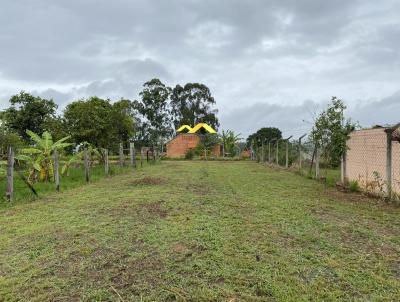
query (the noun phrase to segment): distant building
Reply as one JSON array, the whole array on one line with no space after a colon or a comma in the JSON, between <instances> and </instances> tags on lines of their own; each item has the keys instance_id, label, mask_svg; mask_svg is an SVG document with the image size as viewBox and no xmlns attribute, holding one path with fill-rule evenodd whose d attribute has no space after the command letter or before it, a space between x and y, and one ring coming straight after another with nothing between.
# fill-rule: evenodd
<instances>
[{"instance_id":1,"label":"distant building","mask_svg":"<svg viewBox=\"0 0 400 302\"><path fill-rule=\"evenodd\" d=\"M187 125L184 125L177 129L177 135L166 144L167 153L167 157L174 158L179 158L184 157L187 152L191 149L195 149L207 133L212 134L218 134L213 128L208 125L204 123L199 123L193 128ZM220 144L216 144L211 151L212 155L219 157L221 154L221 148Z\"/></svg>"}]
</instances>

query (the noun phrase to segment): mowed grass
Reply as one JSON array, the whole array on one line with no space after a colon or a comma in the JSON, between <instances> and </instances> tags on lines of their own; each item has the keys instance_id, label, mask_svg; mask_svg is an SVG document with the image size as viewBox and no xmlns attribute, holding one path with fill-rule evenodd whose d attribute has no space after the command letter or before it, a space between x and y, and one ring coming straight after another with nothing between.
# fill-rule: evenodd
<instances>
[{"instance_id":1,"label":"mowed grass","mask_svg":"<svg viewBox=\"0 0 400 302\"><path fill-rule=\"evenodd\" d=\"M44 197L50 193L55 192L56 190L54 182L42 182L38 181L33 184L33 187L39 197L34 194L22 178L23 177L27 178L28 174L27 170L20 171L14 170L14 190L13 199L14 203L24 203L32 201L38 198ZM85 174L83 164L81 165L71 166L68 172L60 175L60 191L65 191L86 184ZM90 167L90 181L95 182L106 177L104 165L95 164L94 166ZM112 176L119 174L126 173L132 169L132 168L127 161L125 166L119 166L116 162L109 164L109 175ZM0 207L9 207L10 205L6 199L6 176L4 174L0 179ZM142 164L144 168L148 165L146 162ZM140 161L137 165L140 166Z\"/></svg>"},{"instance_id":2,"label":"mowed grass","mask_svg":"<svg viewBox=\"0 0 400 302\"><path fill-rule=\"evenodd\" d=\"M314 181L286 171L277 171L252 162L194 162L172 161L150 166L145 169L102 180L30 203L17 205L0 211L0 300L7 301L400 301L400 209L356 195L340 193Z\"/></svg>"}]
</instances>

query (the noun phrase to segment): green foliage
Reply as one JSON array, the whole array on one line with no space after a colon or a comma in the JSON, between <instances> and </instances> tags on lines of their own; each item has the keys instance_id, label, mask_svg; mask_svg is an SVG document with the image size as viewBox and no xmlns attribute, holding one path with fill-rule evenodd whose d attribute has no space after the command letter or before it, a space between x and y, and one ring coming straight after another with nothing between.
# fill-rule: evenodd
<instances>
[{"instance_id":1,"label":"green foliage","mask_svg":"<svg viewBox=\"0 0 400 302\"><path fill-rule=\"evenodd\" d=\"M215 129L218 129L219 125L219 121L216 115L218 111L212 108L216 103L209 89L206 85L198 83L188 83L183 87L178 84L172 89L171 100L171 113L173 117L173 121L175 128L186 124L192 126L196 125L198 123L202 122L206 123Z\"/></svg>"},{"instance_id":2,"label":"green foliage","mask_svg":"<svg viewBox=\"0 0 400 302\"><path fill-rule=\"evenodd\" d=\"M142 92L140 92L140 100L134 102L134 107L141 117L138 123L137 129L138 129L136 136L137 140L141 141L149 145L157 144L171 136L172 132L171 118L169 112L168 103L170 92L170 88L166 86L158 79L152 79L144 84Z\"/></svg>"},{"instance_id":3,"label":"green foliage","mask_svg":"<svg viewBox=\"0 0 400 302\"><path fill-rule=\"evenodd\" d=\"M8 128L12 130L21 137L26 140L30 139L25 130L29 129L36 133L42 133L45 131L52 131L51 127L54 125L54 119L57 119L56 114L57 105L55 103L52 99L48 100L33 96L22 91L17 95L15 95L10 98L11 107L3 111L2 118Z\"/></svg>"},{"instance_id":4,"label":"green foliage","mask_svg":"<svg viewBox=\"0 0 400 302\"><path fill-rule=\"evenodd\" d=\"M311 132L311 141L322 151L321 154L325 161L333 166L338 166L342 156L346 150L346 142L351 131L355 130L356 124L349 119L345 120L344 113L346 107L342 101L336 97L332 97L331 103L328 106L317 118Z\"/></svg>"},{"instance_id":5,"label":"green foliage","mask_svg":"<svg viewBox=\"0 0 400 302\"><path fill-rule=\"evenodd\" d=\"M60 151L73 144L65 142L71 137L67 136L53 143L52 135L48 132L44 132L41 137L35 133L27 129L27 134L31 139L35 145L29 148L25 148L20 150L20 154L16 156L16 159L26 162L29 168L28 182L33 183L38 179L41 181L51 181L53 176L54 170L54 163L53 154L54 150Z\"/></svg>"},{"instance_id":6,"label":"green foliage","mask_svg":"<svg viewBox=\"0 0 400 302\"><path fill-rule=\"evenodd\" d=\"M103 160L103 154L95 147L89 143L87 142L83 142L79 147L79 151L77 152L66 161L63 166L61 172L61 174L69 174L69 171L72 164L76 164L81 163L84 159L84 155L85 149L87 150L87 154L90 162L92 162L97 159L99 162Z\"/></svg>"},{"instance_id":7,"label":"green foliage","mask_svg":"<svg viewBox=\"0 0 400 302\"><path fill-rule=\"evenodd\" d=\"M92 97L85 99L70 103L66 108L64 112L65 123L71 136L76 143L80 144L85 142L89 143L97 148L107 148L109 149L116 148L118 142L130 140L134 133L134 115L132 103L128 100L121 100L112 104L109 99L105 100L97 97Z\"/></svg>"},{"instance_id":8,"label":"green foliage","mask_svg":"<svg viewBox=\"0 0 400 302\"><path fill-rule=\"evenodd\" d=\"M353 180L349 182L349 190L352 192L358 192L360 191L360 187L358 182L355 180Z\"/></svg>"},{"instance_id":9,"label":"green foliage","mask_svg":"<svg viewBox=\"0 0 400 302\"><path fill-rule=\"evenodd\" d=\"M224 152L230 156L233 157L237 152L237 145L240 141L242 138L239 136L242 134L236 134L231 130L222 130L221 140L224 147Z\"/></svg>"},{"instance_id":10,"label":"green foliage","mask_svg":"<svg viewBox=\"0 0 400 302\"><path fill-rule=\"evenodd\" d=\"M194 158L195 154L195 150L193 149L189 149L185 154L185 159L190 160L192 160Z\"/></svg>"},{"instance_id":11,"label":"green foliage","mask_svg":"<svg viewBox=\"0 0 400 302\"><path fill-rule=\"evenodd\" d=\"M282 133L278 128L272 127L263 127L256 132L250 135L249 136L246 141L247 141L247 144L249 147L253 145L256 146L261 147L262 143L262 141L266 142L271 140L274 139L281 139L282 137Z\"/></svg>"},{"instance_id":12,"label":"green foliage","mask_svg":"<svg viewBox=\"0 0 400 302\"><path fill-rule=\"evenodd\" d=\"M194 150L197 155L206 155L210 154L215 146L221 142L219 137L218 134L212 134L208 133L200 136L200 141L199 143Z\"/></svg>"},{"instance_id":13,"label":"green foliage","mask_svg":"<svg viewBox=\"0 0 400 302\"><path fill-rule=\"evenodd\" d=\"M21 148L23 146L23 142L19 136L14 132L6 127L0 120L0 158L5 157L7 153L7 149L8 147L12 147L15 149Z\"/></svg>"}]
</instances>

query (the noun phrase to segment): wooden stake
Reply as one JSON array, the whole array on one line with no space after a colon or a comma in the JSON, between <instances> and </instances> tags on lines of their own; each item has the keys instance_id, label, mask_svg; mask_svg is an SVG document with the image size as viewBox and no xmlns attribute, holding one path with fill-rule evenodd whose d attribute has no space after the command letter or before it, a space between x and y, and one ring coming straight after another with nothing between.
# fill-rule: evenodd
<instances>
[{"instance_id":1,"label":"wooden stake","mask_svg":"<svg viewBox=\"0 0 400 302\"><path fill-rule=\"evenodd\" d=\"M105 173L108 177L109 173L109 154L108 149L104 149L104 159L105 169Z\"/></svg>"},{"instance_id":2,"label":"wooden stake","mask_svg":"<svg viewBox=\"0 0 400 302\"><path fill-rule=\"evenodd\" d=\"M59 165L59 158L57 149L55 149L54 152L54 178L56 190L58 193L60 190L60 182Z\"/></svg>"},{"instance_id":3,"label":"wooden stake","mask_svg":"<svg viewBox=\"0 0 400 302\"><path fill-rule=\"evenodd\" d=\"M13 199L13 194L14 190L13 185L14 163L14 151L12 147L9 147L8 150L7 172L7 184L6 197L9 202L11 202Z\"/></svg>"},{"instance_id":4,"label":"wooden stake","mask_svg":"<svg viewBox=\"0 0 400 302\"><path fill-rule=\"evenodd\" d=\"M289 141L287 138L286 143L286 159L285 166L287 170L289 163Z\"/></svg>"},{"instance_id":5,"label":"wooden stake","mask_svg":"<svg viewBox=\"0 0 400 302\"><path fill-rule=\"evenodd\" d=\"M88 152L86 148L84 150L84 166L85 178L86 182L89 182L90 180L89 169L89 165Z\"/></svg>"},{"instance_id":6,"label":"wooden stake","mask_svg":"<svg viewBox=\"0 0 400 302\"><path fill-rule=\"evenodd\" d=\"M123 149L123 145L124 144L120 143L119 148L119 160L120 166L123 166L124 164L124 156Z\"/></svg>"},{"instance_id":7,"label":"wooden stake","mask_svg":"<svg viewBox=\"0 0 400 302\"><path fill-rule=\"evenodd\" d=\"M271 141L269 141L268 144L268 161L270 165L271 162Z\"/></svg>"},{"instance_id":8,"label":"wooden stake","mask_svg":"<svg viewBox=\"0 0 400 302\"><path fill-rule=\"evenodd\" d=\"M261 161L263 164L265 160L264 155L264 140L262 140L262 148L261 152L262 152L261 157Z\"/></svg>"},{"instance_id":9,"label":"wooden stake","mask_svg":"<svg viewBox=\"0 0 400 302\"><path fill-rule=\"evenodd\" d=\"M320 155L319 150L317 147L315 150L315 161L316 169L315 174L316 172L315 176L318 181L320 178Z\"/></svg>"}]
</instances>

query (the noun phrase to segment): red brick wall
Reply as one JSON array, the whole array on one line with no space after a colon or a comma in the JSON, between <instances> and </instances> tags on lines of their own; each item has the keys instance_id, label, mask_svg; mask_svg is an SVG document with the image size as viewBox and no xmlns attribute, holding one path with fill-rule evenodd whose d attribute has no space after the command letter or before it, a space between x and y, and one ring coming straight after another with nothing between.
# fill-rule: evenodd
<instances>
[{"instance_id":1,"label":"red brick wall","mask_svg":"<svg viewBox=\"0 0 400 302\"><path fill-rule=\"evenodd\" d=\"M174 158L184 157L187 151L194 148L198 145L200 141L200 137L196 134L192 134L182 133L177 135L177 136L167 143L167 157ZM220 157L220 145L216 145L213 150L213 155L218 157L219 155Z\"/></svg>"},{"instance_id":2,"label":"red brick wall","mask_svg":"<svg viewBox=\"0 0 400 302\"><path fill-rule=\"evenodd\" d=\"M200 140L199 136L195 134L178 134L177 136L167 143L167 157L175 158L178 157L184 157L187 151L196 147L198 144Z\"/></svg>"}]
</instances>

